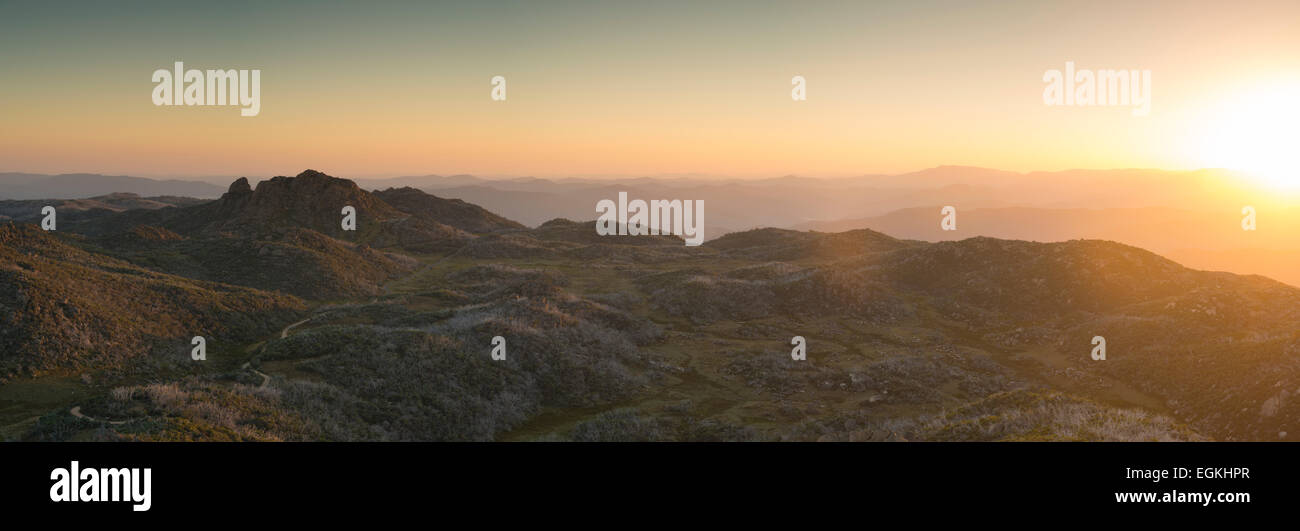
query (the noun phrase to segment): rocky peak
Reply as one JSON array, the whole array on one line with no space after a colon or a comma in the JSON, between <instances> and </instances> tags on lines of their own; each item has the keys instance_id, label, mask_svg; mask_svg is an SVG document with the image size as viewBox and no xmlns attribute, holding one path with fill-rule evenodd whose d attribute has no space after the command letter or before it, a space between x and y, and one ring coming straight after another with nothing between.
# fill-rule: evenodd
<instances>
[{"instance_id":1,"label":"rocky peak","mask_svg":"<svg viewBox=\"0 0 1300 531\"><path fill-rule=\"evenodd\" d=\"M228 189L227 194L232 195L241 195L247 193L251 193L252 189L247 178L245 177L241 177L233 182Z\"/></svg>"},{"instance_id":2,"label":"rocky peak","mask_svg":"<svg viewBox=\"0 0 1300 531\"><path fill-rule=\"evenodd\" d=\"M364 223L403 217L400 213L359 188L353 181L335 177L310 169L293 177L279 176L260 181L254 189L245 177L235 181L220 201L205 225L208 229L235 231L273 232L278 228L307 228L335 237L348 236L340 230L340 207L353 206Z\"/></svg>"}]
</instances>

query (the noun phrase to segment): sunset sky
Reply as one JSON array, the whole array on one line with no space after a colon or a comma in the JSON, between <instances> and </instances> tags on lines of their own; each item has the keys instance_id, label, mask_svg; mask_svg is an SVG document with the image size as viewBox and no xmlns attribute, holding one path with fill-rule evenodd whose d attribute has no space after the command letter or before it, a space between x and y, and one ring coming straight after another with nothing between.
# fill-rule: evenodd
<instances>
[{"instance_id":1,"label":"sunset sky","mask_svg":"<svg viewBox=\"0 0 1300 531\"><path fill-rule=\"evenodd\" d=\"M166 2L121 9L109 2L0 3L0 171L119 173L150 176L277 175L313 168L352 177L428 174L633 176L691 172L737 176L811 175L828 176L902 172L943 164L977 165L1017 171L1133 167L1176 169L1219 167L1268 170L1271 179L1300 181L1295 124L1300 123L1300 1L1274 2L1087 2L1070 11L1033 2L517 2L340 4L323 9L318 3ZM242 118L235 107L154 107L150 75L178 60L198 69L262 69L261 115ZM1153 72L1151 114L1136 118L1124 107L1050 107L1042 102L1044 71L1063 68L1068 60L1089 69L1145 69ZM790 101L791 78L798 74L808 79L808 101ZM507 78L508 101L495 103L489 96L493 75Z\"/></svg>"}]
</instances>

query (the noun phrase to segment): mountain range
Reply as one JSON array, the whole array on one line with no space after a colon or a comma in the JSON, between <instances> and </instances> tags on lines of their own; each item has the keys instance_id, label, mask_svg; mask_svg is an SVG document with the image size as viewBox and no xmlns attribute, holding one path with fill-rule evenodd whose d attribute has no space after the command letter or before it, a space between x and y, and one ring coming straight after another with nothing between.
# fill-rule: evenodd
<instances>
[{"instance_id":1,"label":"mountain range","mask_svg":"<svg viewBox=\"0 0 1300 531\"><path fill-rule=\"evenodd\" d=\"M138 177L81 173L55 175L9 172L0 174L0 200L45 199L49 198L82 199L118 193L126 193L144 196L178 196L208 199L220 196L222 187L206 182L174 179L160 180Z\"/></svg>"},{"instance_id":2,"label":"mountain range","mask_svg":"<svg viewBox=\"0 0 1300 531\"><path fill-rule=\"evenodd\" d=\"M982 236L1050 242L1084 238L1111 240L1146 248L1198 268L1262 275L1300 286L1300 213L1293 206L1296 193L1262 188L1240 174L1223 170L1171 171L1132 169L1021 173L966 166L942 166L909 173L832 178L813 178L790 175L764 179L741 179L703 175L672 175L628 179L447 176L432 175L354 180L359 189L386 194L394 207L416 191L479 206L498 216L532 228L553 219L592 219L596 202L627 192L630 197L703 200L707 207L706 240L750 228L775 227L831 232L867 228L906 238L940 241ZM234 178L225 180L221 187L204 182L167 181L83 174L56 176L0 173L0 199L22 196L26 201L0 201L0 219L30 220L51 197L78 198L83 206L60 201L73 218L96 207L115 211L121 207L99 204L112 192L124 191L164 203L187 196L203 199L218 198ZM950 233L938 230L939 209L952 205L959 213L958 230ZM440 228L432 227L392 227L407 245ZM1257 230L1241 231L1242 210L1249 205L1258 213ZM427 249L434 249L444 237L426 239ZM476 233L487 227L451 226Z\"/></svg>"},{"instance_id":3,"label":"mountain range","mask_svg":"<svg viewBox=\"0 0 1300 531\"><path fill-rule=\"evenodd\" d=\"M238 178L213 201L116 195L59 203L59 230L41 231L27 201L0 203L0 305L0 437L34 440L1293 440L1300 399L1300 289L1264 277L1194 270L1142 248L1098 239L1034 242L1090 224L1116 232L1129 223L1085 210L1059 208L1060 226L1016 226L1027 214L1007 206L960 210L959 229L1020 231L1021 239L945 237L934 206L863 219L896 232L854 227L834 232L765 228L729 232L694 248L673 236L598 236L591 213L526 225L472 203L407 186L371 191L353 181L309 170L256 183ZM1138 223L1153 233L1199 226L1215 237L1218 223L1175 209L1154 214L1175 224ZM750 199L820 185L793 176L748 186L736 196ZM209 361L193 362L188 355L192 336L209 338ZM680 198L708 188L686 179L669 192ZM341 229L341 208L356 208L357 231ZM807 360L791 359L792 337L806 341ZM509 348L501 362L489 356L499 336ZM1098 336L1107 344L1105 360L1092 357ZM607 184L588 189L597 195L616 189ZM557 186L521 180L512 187Z\"/></svg>"}]
</instances>

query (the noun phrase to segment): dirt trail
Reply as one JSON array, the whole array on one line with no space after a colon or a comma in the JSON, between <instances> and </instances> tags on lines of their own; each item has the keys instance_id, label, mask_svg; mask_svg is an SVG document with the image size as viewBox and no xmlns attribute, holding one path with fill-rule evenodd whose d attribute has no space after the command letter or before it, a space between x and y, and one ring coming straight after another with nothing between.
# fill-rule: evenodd
<instances>
[{"instance_id":1,"label":"dirt trail","mask_svg":"<svg viewBox=\"0 0 1300 531\"><path fill-rule=\"evenodd\" d=\"M116 421L101 419L85 415L81 411L81 405L71 407L69 413L75 417L95 422L104 422L111 425L121 425L126 423L126 420ZM261 377L263 381L258 385L258 389L265 389L269 384L270 380L270 376L256 369L252 368L250 362L246 362L239 368L242 370L250 370L255 374ZM279 338L284 339L292 329L313 320L310 317L288 325L280 331ZM265 343L261 349L265 350Z\"/></svg>"},{"instance_id":2,"label":"dirt trail","mask_svg":"<svg viewBox=\"0 0 1300 531\"><path fill-rule=\"evenodd\" d=\"M241 369L251 370L254 373L262 378L262 382L258 385L258 389L263 389L267 387L270 380L270 376L257 370L258 369L252 369L250 363L246 362L241 367Z\"/></svg>"},{"instance_id":3,"label":"dirt trail","mask_svg":"<svg viewBox=\"0 0 1300 531\"><path fill-rule=\"evenodd\" d=\"M81 413L81 405L70 407L69 413L75 417L95 422L103 422L113 425L126 424L127 420L116 421L92 417ZM244 370L249 370L260 377L261 381L257 388L264 389L268 387L271 379L269 375L251 367L251 362L245 362L239 369ZM308 318L289 324L280 331L278 338L285 339L291 330L309 322L316 317L308 317ZM421 272L458 254L464 246L449 254L440 258L432 263L426 264L406 278L410 278ZM386 285L383 290L386 294L391 292L391 285ZM263 343L259 352L264 351L269 341ZM377 301L377 296L372 302Z\"/></svg>"},{"instance_id":4,"label":"dirt trail","mask_svg":"<svg viewBox=\"0 0 1300 531\"><path fill-rule=\"evenodd\" d=\"M285 327L281 332L279 337L282 339L286 338L289 331L296 327L306 323L313 319L309 317L309 318L293 323ZM262 347L265 348L265 345Z\"/></svg>"},{"instance_id":5,"label":"dirt trail","mask_svg":"<svg viewBox=\"0 0 1300 531\"><path fill-rule=\"evenodd\" d=\"M127 421L112 421L104 419L98 419L85 415L80 412L81 406L75 406L70 409L70 414L75 417L91 421L96 421L105 422L112 425L118 425L125 424Z\"/></svg>"}]
</instances>

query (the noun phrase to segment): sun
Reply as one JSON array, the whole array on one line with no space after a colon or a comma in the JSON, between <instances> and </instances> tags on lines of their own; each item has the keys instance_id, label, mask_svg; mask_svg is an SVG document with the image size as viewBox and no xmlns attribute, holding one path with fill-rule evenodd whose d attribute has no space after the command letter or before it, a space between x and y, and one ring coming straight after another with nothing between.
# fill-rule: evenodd
<instances>
[{"instance_id":1,"label":"sun","mask_svg":"<svg viewBox=\"0 0 1300 531\"><path fill-rule=\"evenodd\" d=\"M1256 86L1239 92L1212 109L1199 155L1203 158L1203 166L1233 169L1246 173L1263 186L1292 190L1300 189L1300 81L1288 81Z\"/></svg>"}]
</instances>

